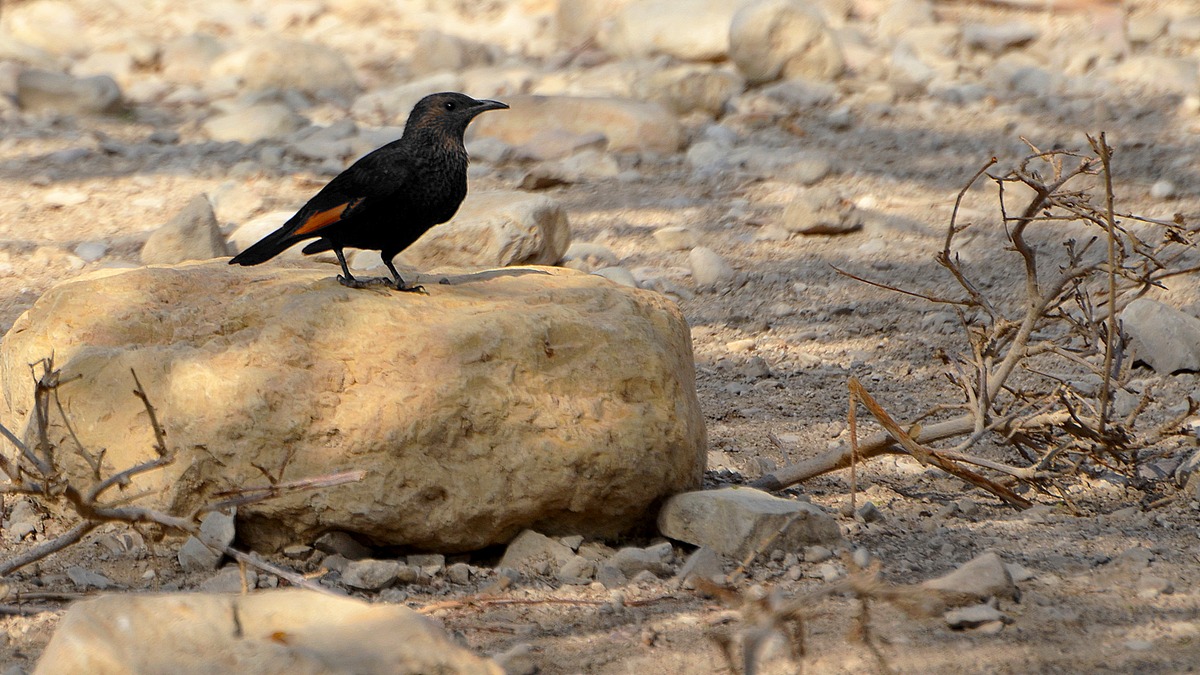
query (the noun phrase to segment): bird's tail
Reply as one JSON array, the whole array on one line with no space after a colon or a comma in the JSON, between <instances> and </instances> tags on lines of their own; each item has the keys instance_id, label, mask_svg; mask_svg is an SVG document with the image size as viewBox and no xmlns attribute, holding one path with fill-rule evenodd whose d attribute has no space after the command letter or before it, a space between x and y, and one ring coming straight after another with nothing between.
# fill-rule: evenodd
<instances>
[{"instance_id":1,"label":"bird's tail","mask_svg":"<svg viewBox=\"0 0 1200 675\"><path fill-rule=\"evenodd\" d=\"M262 263L278 255L296 243L298 240L283 231L276 231L246 249L231 259L228 264L248 266Z\"/></svg>"}]
</instances>

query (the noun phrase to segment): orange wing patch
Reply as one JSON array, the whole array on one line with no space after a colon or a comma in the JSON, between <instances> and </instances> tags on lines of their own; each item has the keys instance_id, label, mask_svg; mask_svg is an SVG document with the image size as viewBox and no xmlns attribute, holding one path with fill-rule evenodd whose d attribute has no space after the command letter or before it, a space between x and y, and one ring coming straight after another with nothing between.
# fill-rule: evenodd
<instances>
[{"instance_id":1,"label":"orange wing patch","mask_svg":"<svg viewBox=\"0 0 1200 675\"><path fill-rule=\"evenodd\" d=\"M312 233L340 220L343 214L346 210L355 206L362 200L356 199L329 209L315 213L306 220L304 224L293 233L295 235L302 235Z\"/></svg>"}]
</instances>

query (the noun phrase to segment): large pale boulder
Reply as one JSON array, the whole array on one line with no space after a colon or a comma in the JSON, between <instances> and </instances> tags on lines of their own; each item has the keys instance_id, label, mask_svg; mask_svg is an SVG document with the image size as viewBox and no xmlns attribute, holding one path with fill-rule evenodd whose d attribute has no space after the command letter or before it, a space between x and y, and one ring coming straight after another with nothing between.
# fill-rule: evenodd
<instances>
[{"instance_id":1,"label":"large pale boulder","mask_svg":"<svg viewBox=\"0 0 1200 675\"><path fill-rule=\"evenodd\" d=\"M515 146L535 143L540 135L567 132L580 135L601 132L608 138L608 149L620 151L646 151L660 153L675 153L684 138L678 120L661 104L618 98L559 96L515 95L504 98L511 108L511 114L480 117L467 132L479 137L493 137Z\"/></svg>"},{"instance_id":2,"label":"large pale boulder","mask_svg":"<svg viewBox=\"0 0 1200 675\"><path fill-rule=\"evenodd\" d=\"M139 504L184 511L210 501L216 491L265 484L260 469L286 467L285 481L365 468L363 481L239 507L238 537L263 547L280 547L333 530L354 531L376 542L444 551L470 550L506 541L527 527L550 534L611 536L653 517L648 509L661 498L698 485L705 457L705 432L696 396L688 327L675 305L659 294L619 286L599 277L554 268L508 268L448 278L448 285L423 278L428 295L342 287L328 269L236 268L212 262L98 272L56 285L18 320L0 345L0 370L5 398L0 422L26 436L33 402L28 364L53 354L65 380L59 394L80 439L88 449L105 448L106 471L131 466L152 457L153 436L140 401L130 394L132 368L144 384L178 459L161 471L140 475L131 489L151 491ZM76 453L64 451L59 458L72 479L86 485L90 472ZM68 433L55 418L50 437L70 448Z\"/></svg>"},{"instance_id":3,"label":"large pale boulder","mask_svg":"<svg viewBox=\"0 0 1200 675\"><path fill-rule=\"evenodd\" d=\"M358 600L300 590L281 590L242 596L199 593L152 595L119 594L78 601L68 609L34 671L36 675L128 675L134 673L164 673L270 675L285 673L319 675L355 672L364 675L444 673L462 675L500 675L504 671L494 662L477 656L453 643L434 623L411 609L395 604L371 604Z\"/></svg>"}]
</instances>

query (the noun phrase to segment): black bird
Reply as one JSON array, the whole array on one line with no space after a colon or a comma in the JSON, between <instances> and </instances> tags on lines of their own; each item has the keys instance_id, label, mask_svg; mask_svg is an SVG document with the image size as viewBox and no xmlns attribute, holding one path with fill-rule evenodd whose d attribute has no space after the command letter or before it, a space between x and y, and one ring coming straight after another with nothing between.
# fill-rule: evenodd
<instances>
[{"instance_id":1,"label":"black bird","mask_svg":"<svg viewBox=\"0 0 1200 675\"><path fill-rule=\"evenodd\" d=\"M317 238L301 251L308 255L333 249L345 274L337 280L348 287L361 288L372 282L356 279L349 271L343 251L344 247L379 250L398 290L419 291L420 286L406 287L391 259L417 240L427 229L451 219L467 194L468 157L464 144L465 129L480 112L509 108L505 103L491 100L477 100L460 93L447 92L429 95L419 101L411 112L401 138L367 154L328 183L282 226L230 260L230 264L253 265L269 260L300 241Z\"/></svg>"}]
</instances>

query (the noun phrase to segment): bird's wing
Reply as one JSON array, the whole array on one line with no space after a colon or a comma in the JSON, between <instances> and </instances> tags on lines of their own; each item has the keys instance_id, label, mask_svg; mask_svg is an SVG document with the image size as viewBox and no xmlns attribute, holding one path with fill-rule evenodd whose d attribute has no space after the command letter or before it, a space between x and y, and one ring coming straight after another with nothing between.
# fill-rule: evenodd
<instances>
[{"instance_id":1,"label":"bird's wing","mask_svg":"<svg viewBox=\"0 0 1200 675\"><path fill-rule=\"evenodd\" d=\"M376 151L364 157L330 182L293 217L286 227L290 232L289 236L304 237L320 236L322 231L343 221L368 207L374 202L394 195L405 183L410 171L407 165L386 154Z\"/></svg>"}]
</instances>

